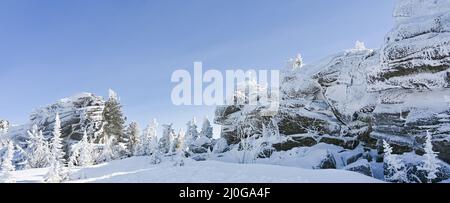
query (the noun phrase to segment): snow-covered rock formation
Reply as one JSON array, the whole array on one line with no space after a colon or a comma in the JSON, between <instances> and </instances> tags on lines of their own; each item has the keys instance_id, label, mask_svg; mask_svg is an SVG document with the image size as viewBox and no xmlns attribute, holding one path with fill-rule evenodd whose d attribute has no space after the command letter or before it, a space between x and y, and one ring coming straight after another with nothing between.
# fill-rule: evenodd
<instances>
[{"instance_id":1,"label":"snow-covered rock formation","mask_svg":"<svg viewBox=\"0 0 450 203\"><path fill-rule=\"evenodd\" d=\"M48 138L52 137L52 133L54 126L56 113L59 114L61 121L62 137L66 146L74 141L80 141L85 130L87 131L89 136L102 136L104 121L103 115L102 115L105 104L105 102L102 97L96 96L90 93L82 93L74 96L62 99L53 104L39 108L33 111L30 116L30 121L26 124L12 127L9 132L8 135L24 147L25 143L29 136L27 131L31 129L33 125L37 125L39 129L43 131L44 136Z\"/></svg>"},{"instance_id":2,"label":"snow-covered rock formation","mask_svg":"<svg viewBox=\"0 0 450 203\"><path fill-rule=\"evenodd\" d=\"M9 128L9 122L6 120L1 120L0 118L0 131L7 131Z\"/></svg>"},{"instance_id":3,"label":"snow-covered rock formation","mask_svg":"<svg viewBox=\"0 0 450 203\"><path fill-rule=\"evenodd\" d=\"M275 118L278 122L279 132L288 138L285 142L272 144L277 151L286 151L298 147L308 147L323 143L336 145L348 150L362 149L370 154L366 156L359 156L358 159L383 160L381 139L388 141L394 149L394 153L412 152L422 156L424 142L427 130L433 134L433 149L438 152L441 160L450 163L450 0L400 0L394 12L395 26L386 36L385 44L378 50L367 49L359 41L354 48L331 56L311 65L305 65L300 68L283 70L281 81L282 98L280 102L280 109ZM231 145L239 142L239 129L241 125L248 125L252 127L247 133L247 137L260 133L262 124L267 123L271 118L264 117L255 107L251 112L244 104L217 107L215 122L222 126L222 136ZM349 170L364 169L366 174L370 172L363 167L366 163L355 166L347 166Z\"/></svg>"}]
</instances>

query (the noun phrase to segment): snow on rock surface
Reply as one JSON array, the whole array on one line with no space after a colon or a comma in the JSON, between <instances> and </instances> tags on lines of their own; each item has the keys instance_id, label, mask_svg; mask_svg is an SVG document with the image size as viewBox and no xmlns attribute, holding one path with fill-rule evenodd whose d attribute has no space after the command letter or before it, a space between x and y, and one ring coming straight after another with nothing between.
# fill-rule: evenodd
<instances>
[{"instance_id":1,"label":"snow on rock surface","mask_svg":"<svg viewBox=\"0 0 450 203\"><path fill-rule=\"evenodd\" d=\"M423 87L432 89L436 88L449 87L450 77L448 70L450 62L450 1L446 0L398 0L398 4L395 10L394 15L396 22L395 27L386 35L386 42L382 49L382 67L374 78L381 80L385 80L385 88L391 86L395 87L412 88Z\"/></svg>"},{"instance_id":2,"label":"snow on rock surface","mask_svg":"<svg viewBox=\"0 0 450 203\"><path fill-rule=\"evenodd\" d=\"M185 166L181 167L174 167L172 162L166 161L161 164L151 166L149 157L133 157L127 159L115 161L99 165L79 169L75 169L72 173L70 182L79 183L84 183L88 182L95 183L381 183L379 180L356 173L342 170L315 170L281 166L258 164L243 164L229 163L214 161L204 161L198 162L191 160L185 160ZM33 169L13 172L17 182L42 182L42 176L49 170L45 168L43 169Z\"/></svg>"},{"instance_id":3,"label":"snow on rock surface","mask_svg":"<svg viewBox=\"0 0 450 203\"><path fill-rule=\"evenodd\" d=\"M427 129L433 136L433 147L439 154L439 158L450 164L450 26L450 0L399 0L394 13L395 25L386 36L385 42L380 49L366 49L362 42L357 42L354 48L335 54L315 63L308 64L296 69L289 68L281 72L281 93L280 110L275 117L281 134L288 138L282 143L272 143L276 151L288 151L297 147L309 147L322 143L333 144L348 150L356 150L362 147L368 150L377 150L381 153L371 153L364 159L382 161L381 140L387 140L394 149L394 153L412 152L422 155L424 140ZM222 126L222 136L231 145L239 142L238 133L240 128L250 128L245 136L253 136L260 133L262 124L267 124L270 119L261 114L257 108L247 112L244 104L217 107L215 122Z\"/></svg>"},{"instance_id":4,"label":"snow on rock surface","mask_svg":"<svg viewBox=\"0 0 450 203\"><path fill-rule=\"evenodd\" d=\"M70 143L80 141L85 131L85 129L90 136L102 136L102 132L104 123L103 112L105 102L102 97L96 96L90 93L83 93L62 99L61 99L53 104L36 109L30 114L30 121L26 124L11 127L7 135L14 140L22 147L26 148L26 141L29 137L27 131L31 129L33 125L37 125L39 129L43 131L44 136L48 139L52 137L52 133L54 126L56 113L59 114L61 121L62 137L66 148Z\"/></svg>"}]
</instances>

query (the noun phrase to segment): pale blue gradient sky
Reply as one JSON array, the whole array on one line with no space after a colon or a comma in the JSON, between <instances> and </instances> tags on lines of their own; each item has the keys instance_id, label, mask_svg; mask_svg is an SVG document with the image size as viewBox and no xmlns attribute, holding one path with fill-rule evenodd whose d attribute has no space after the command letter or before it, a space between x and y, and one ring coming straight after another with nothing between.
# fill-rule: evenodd
<instances>
[{"instance_id":1,"label":"pale blue gradient sky","mask_svg":"<svg viewBox=\"0 0 450 203\"><path fill-rule=\"evenodd\" d=\"M241 68L245 69L282 68L286 60L298 52L302 53L307 64L331 54L352 47L356 40L364 41L368 47L377 48L381 46L385 33L392 27L394 0L351 0L341 1L319 0L134 0L127 1L118 0L1 0L0 5L0 117L16 123L24 123L33 109L53 102L61 98L81 92L89 92L105 96L109 87L119 92L128 120L138 120L142 127L154 117L162 123L172 122L180 129L193 116L200 118L206 116L213 117L214 107L173 106L170 100L171 89L175 86L170 80L171 73L176 69L183 68L192 70L194 61L202 61L205 69L220 69Z\"/></svg>"}]
</instances>

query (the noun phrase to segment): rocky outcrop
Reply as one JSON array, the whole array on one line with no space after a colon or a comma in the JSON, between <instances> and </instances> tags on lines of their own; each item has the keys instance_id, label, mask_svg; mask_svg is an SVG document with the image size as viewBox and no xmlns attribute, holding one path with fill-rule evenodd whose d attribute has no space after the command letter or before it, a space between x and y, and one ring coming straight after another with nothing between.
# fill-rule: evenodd
<instances>
[{"instance_id":1,"label":"rocky outcrop","mask_svg":"<svg viewBox=\"0 0 450 203\"><path fill-rule=\"evenodd\" d=\"M445 0L400 0L395 10L395 26L386 36L385 42L380 50L367 49L359 42L355 48L331 56L316 63L299 68L283 70L281 76L281 91L280 110L272 117L277 120L280 133L288 138L285 142L273 144L274 149L283 151L298 147L307 147L321 143L337 145L351 151L359 146L369 149L379 149L379 155L375 157L378 162L382 154L381 140L387 140L394 149L394 153L399 154L413 152L419 155L423 154L424 137L428 130L433 136L433 149L438 152L441 160L450 163L450 14L450 2ZM261 133L261 126L272 119L264 116L257 107L249 107L245 105L220 106L217 110L215 122L222 126L222 137L230 144L239 143L239 129L243 127L252 127L245 136L250 136Z\"/></svg>"},{"instance_id":2,"label":"rocky outcrop","mask_svg":"<svg viewBox=\"0 0 450 203\"><path fill-rule=\"evenodd\" d=\"M346 166L345 169L346 170L356 172L363 174L367 176L373 177L372 169L370 164L366 159L362 159L358 161Z\"/></svg>"},{"instance_id":3,"label":"rocky outcrop","mask_svg":"<svg viewBox=\"0 0 450 203\"><path fill-rule=\"evenodd\" d=\"M395 21L395 27L387 34L385 43L382 49L382 68L378 70L374 78L383 84L376 89L399 87L410 89L415 89L419 88L426 89L449 87L450 42L450 2L446 0L400 0L394 12Z\"/></svg>"},{"instance_id":4,"label":"rocky outcrop","mask_svg":"<svg viewBox=\"0 0 450 203\"><path fill-rule=\"evenodd\" d=\"M101 136L99 133L102 129L104 122L103 116L102 115L105 103L104 98L88 93L84 93L66 98L60 100L54 104L44 107L38 109L33 112L30 117L30 121L32 125L37 125L43 132L44 136L50 137L54 127L55 116L58 112L61 120L62 137L68 140L81 140L84 130L87 130L89 135L94 136L94 135Z\"/></svg>"},{"instance_id":5,"label":"rocky outcrop","mask_svg":"<svg viewBox=\"0 0 450 203\"><path fill-rule=\"evenodd\" d=\"M95 136L97 141L103 136L103 126L105 122L102 114L104 108L105 102L102 97L96 96L90 93L83 93L74 96L62 99L53 104L34 110L30 117L30 121L26 124L12 127L8 133L8 135L14 139L21 147L26 148L26 141L29 135L28 135L27 131L31 129L33 125L37 125L39 130L42 130L45 137L49 139L53 136L52 132L54 128L55 117L58 112L61 120L62 137L65 147L65 151L68 152L68 146L72 143L81 140L84 132L86 130L89 136Z\"/></svg>"},{"instance_id":6,"label":"rocky outcrop","mask_svg":"<svg viewBox=\"0 0 450 203\"><path fill-rule=\"evenodd\" d=\"M326 156L321 159L320 164L313 168L318 169L337 169L336 162L334 155L328 151L327 150Z\"/></svg>"}]
</instances>

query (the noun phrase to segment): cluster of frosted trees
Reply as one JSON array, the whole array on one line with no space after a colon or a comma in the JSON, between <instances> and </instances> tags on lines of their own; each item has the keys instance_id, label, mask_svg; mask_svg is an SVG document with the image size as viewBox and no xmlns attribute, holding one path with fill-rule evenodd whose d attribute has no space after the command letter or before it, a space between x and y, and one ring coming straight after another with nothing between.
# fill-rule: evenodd
<instances>
[{"instance_id":1,"label":"cluster of frosted trees","mask_svg":"<svg viewBox=\"0 0 450 203\"><path fill-rule=\"evenodd\" d=\"M385 178L386 181L402 183L406 183L411 182L411 178L408 177L408 168L397 155L393 154L393 150L391 146L387 142L383 140L384 156ZM430 183L438 177L437 175L441 166L439 161L437 158L437 153L433 151L432 146L432 135L427 130L426 140L424 146L425 155L423 155L424 159L418 169L426 173L426 178ZM419 178L415 177L415 182L420 182Z\"/></svg>"},{"instance_id":2,"label":"cluster of frosted trees","mask_svg":"<svg viewBox=\"0 0 450 203\"><path fill-rule=\"evenodd\" d=\"M268 123L262 123L262 129L260 133L256 133L252 136L248 136L254 128L253 126L249 125L239 125L238 131L239 147L234 149L234 153L236 157L238 162L243 164L246 163L251 163L255 161L259 158L263 158L272 155L270 154L273 150L272 143L278 143L282 142L285 138L280 135L278 127L278 123L276 119L272 118ZM246 122L245 120L240 122Z\"/></svg>"},{"instance_id":3,"label":"cluster of frosted trees","mask_svg":"<svg viewBox=\"0 0 450 203\"><path fill-rule=\"evenodd\" d=\"M42 132L38 130L38 126L34 125L32 129L28 131L29 137L26 143L27 145L26 155L28 168L49 168L48 172L45 177L45 182L62 182L69 179L69 174L72 167L83 167L127 157L132 156L148 156L151 164L159 164L167 157L177 166L184 166L184 159L194 153L191 149L198 147L202 147L212 143L213 130L209 120L205 119L202 126L201 131L198 131L195 119L189 122L187 126L187 134L182 129L176 134L171 125L162 125L163 132L159 139L158 132L158 123L154 119L141 133L137 122L132 122L126 130L124 134L125 139L121 142L116 142L113 136L106 137L101 144L93 142L94 138L85 132L81 140L76 143L70 144L65 151L61 130L61 123L58 113L55 118L55 123L51 139L45 138ZM2 158L1 169L1 182L15 182L11 172L15 170L13 160L14 156L15 146L12 141L2 141L0 147L6 150ZM122 150L121 144L127 150L125 155L121 154Z\"/></svg>"},{"instance_id":4,"label":"cluster of frosted trees","mask_svg":"<svg viewBox=\"0 0 450 203\"><path fill-rule=\"evenodd\" d=\"M157 134L159 125L155 120L149 123L141 134L137 122L132 122L126 130L126 136L130 141L127 146L127 149L135 156L150 156L151 163L156 164L161 162L163 156L170 156L176 161L175 165L183 165L182 160L183 157L188 157L197 153L201 153L201 151L197 151L199 148L206 149L202 152L207 152L211 151L213 132L213 130L209 120L205 118L200 132L198 129L195 118L193 120L188 122L186 132L183 130L179 130L177 134L170 123L170 125L162 125L162 134L159 139Z\"/></svg>"},{"instance_id":5,"label":"cluster of frosted trees","mask_svg":"<svg viewBox=\"0 0 450 203\"><path fill-rule=\"evenodd\" d=\"M26 146L25 150L2 135L6 134L7 129L0 128L0 152L1 170L0 177L2 182L14 182L11 171L14 171L17 163L13 163L15 159L15 154L24 154L26 168L50 168L45 177L45 182L62 182L69 179L69 173L72 167L83 167L132 156L149 156L151 164L159 164L168 157L178 166L184 165L184 158L197 154L211 152L213 142L213 129L209 120L205 119L199 132L195 118L188 122L186 132L182 130L176 133L171 125L162 125L162 134L158 135L158 123L153 119L142 132L136 122L131 122L128 127L124 127L126 120L122 112L118 94L111 90L102 115L106 123L99 132L85 131L80 141L71 140L62 135L60 117L56 113L53 132L50 137L45 137L42 131L39 131L39 126L34 125L28 133L28 139L20 146Z\"/></svg>"},{"instance_id":6,"label":"cluster of frosted trees","mask_svg":"<svg viewBox=\"0 0 450 203\"><path fill-rule=\"evenodd\" d=\"M42 131L37 131L38 127L34 125L32 131L28 131L29 139L27 142L28 147L26 153L27 161L29 168L36 168L49 167L49 171L45 178L45 181L50 182L61 182L67 177L63 167L65 162L64 158L65 154L63 150L63 147L61 135L61 125L58 113L56 116L52 139L48 141L43 137ZM15 182L11 172L15 170L15 167L13 161L16 149L22 149L18 146L14 145L13 141L7 139L2 141L1 140L2 149L6 148L2 158L2 169L1 178L2 182Z\"/></svg>"}]
</instances>

